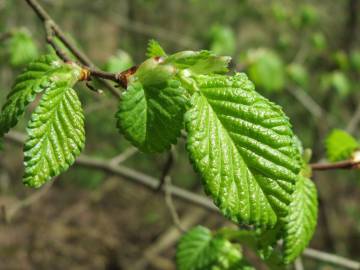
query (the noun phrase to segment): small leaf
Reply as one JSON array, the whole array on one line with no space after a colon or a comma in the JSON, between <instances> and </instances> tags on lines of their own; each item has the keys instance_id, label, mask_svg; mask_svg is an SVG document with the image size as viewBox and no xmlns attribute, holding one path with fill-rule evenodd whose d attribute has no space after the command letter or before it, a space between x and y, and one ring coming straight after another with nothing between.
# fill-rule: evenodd
<instances>
[{"instance_id":1,"label":"small leaf","mask_svg":"<svg viewBox=\"0 0 360 270\"><path fill-rule=\"evenodd\" d=\"M34 100L37 93L39 93L49 87L55 78L52 77L59 67L61 65L57 58L52 55L45 55L47 56L42 56L37 60L29 64L26 70L16 78L15 82L5 104L2 108L2 111L0 117L0 138L18 123L18 117L22 115L27 105Z\"/></svg>"},{"instance_id":2,"label":"small leaf","mask_svg":"<svg viewBox=\"0 0 360 270\"><path fill-rule=\"evenodd\" d=\"M170 65L164 63L160 63L157 59L151 58L142 63L137 70L133 77L138 79L144 86L155 85L162 84L163 83L175 75L176 71L174 67Z\"/></svg>"},{"instance_id":3,"label":"small leaf","mask_svg":"<svg viewBox=\"0 0 360 270\"><path fill-rule=\"evenodd\" d=\"M293 81L298 85L304 88L306 88L308 85L309 78L308 73L304 66L299 64L292 64L287 67L287 72L291 80Z\"/></svg>"},{"instance_id":4,"label":"small leaf","mask_svg":"<svg viewBox=\"0 0 360 270\"><path fill-rule=\"evenodd\" d=\"M186 129L188 133L187 148L195 168L202 176L206 191L213 199L224 215L234 221L243 224L252 224L264 226L274 226L277 220L277 216L287 215L287 205L291 202L291 197L300 167L300 154L295 142L288 119L280 108L263 97L256 92L253 85L244 74L237 74L233 76L195 76L200 92L195 93L191 100L191 109L185 114Z\"/></svg>"},{"instance_id":5,"label":"small leaf","mask_svg":"<svg viewBox=\"0 0 360 270\"><path fill-rule=\"evenodd\" d=\"M23 66L29 63L38 57L38 50L29 32L25 29L21 29L21 30L14 32L9 42L10 62L12 66L17 67Z\"/></svg>"},{"instance_id":6,"label":"small leaf","mask_svg":"<svg viewBox=\"0 0 360 270\"><path fill-rule=\"evenodd\" d=\"M27 128L28 138L25 143L24 150L24 157L25 171L23 181L25 185L36 188L41 186L51 178L58 175L74 163L75 159L80 153L84 146L85 135L83 114L80 102L75 91L71 88L79 78L79 67L64 66L61 71L65 73L65 69L68 74L57 73L53 74L60 80L54 82L46 91L42 97L39 104L32 115Z\"/></svg>"},{"instance_id":7,"label":"small leaf","mask_svg":"<svg viewBox=\"0 0 360 270\"><path fill-rule=\"evenodd\" d=\"M216 54L219 55L233 55L235 52L236 46L235 35L233 31L230 27L216 24L216 25L212 26L210 31L211 41L210 50Z\"/></svg>"},{"instance_id":8,"label":"small leaf","mask_svg":"<svg viewBox=\"0 0 360 270\"><path fill-rule=\"evenodd\" d=\"M209 51L203 50L201 51L184 51L176 53L168 57L165 62L173 65L177 68L182 70L187 69L191 72L195 74L205 74L220 73L220 74L228 72L228 65L232 58L225 56L218 56Z\"/></svg>"},{"instance_id":9,"label":"small leaf","mask_svg":"<svg viewBox=\"0 0 360 270\"><path fill-rule=\"evenodd\" d=\"M152 39L151 39L148 44L146 56L150 58L157 57L166 57L167 55L164 50L156 40Z\"/></svg>"},{"instance_id":10,"label":"small leaf","mask_svg":"<svg viewBox=\"0 0 360 270\"><path fill-rule=\"evenodd\" d=\"M123 50L119 50L116 54L116 55L110 57L106 63L105 66L105 70L109 72L113 72L114 73L126 70L133 66L134 64L132 59L130 55L124 51Z\"/></svg>"},{"instance_id":11,"label":"small leaf","mask_svg":"<svg viewBox=\"0 0 360 270\"><path fill-rule=\"evenodd\" d=\"M292 196L292 201L289 207L289 214L285 219L284 258L284 263L292 263L302 252L308 245L313 236L316 228L318 211L317 192L315 185L309 178L299 175L299 178L296 184L295 190Z\"/></svg>"},{"instance_id":12,"label":"small leaf","mask_svg":"<svg viewBox=\"0 0 360 270\"><path fill-rule=\"evenodd\" d=\"M208 269L235 270L249 270L254 269L246 263L240 251L240 247L232 244L227 240L221 236L217 235L213 236L211 232L208 229L201 226L197 226L189 231L181 238L176 250L176 262L178 270L203 270Z\"/></svg>"},{"instance_id":13,"label":"small leaf","mask_svg":"<svg viewBox=\"0 0 360 270\"><path fill-rule=\"evenodd\" d=\"M337 129L334 129L327 138L326 140L326 144L327 156L328 160L333 161L333 162L347 159L351 157L351 155L355 150L360 148L360 144L349 134L345 131Z\"/></svg>"},{"instance_id":14,"label":"small leaf","mask_svg":"<svg viewBox=\"0 0 360 270\"><path fill-rule=\"evenodd\" d=\"M118 126L127 139L142 151L147 152L161 152L169 148L171 144L175 143L183 126L183 117L185 110L186 103L185 94L185 89L181 87L180 82L172 78L157 84L144 85L138 78L134 78L128 87L127 91L123 95L119 106L119 110L117 114Z\"/></svg>"},{"instance_id":15,"label":"small leaf","mask_svg":"<svg viewBox=\"0 0 360 270\"><path fill-rule=\"evenodd\" d=\"M312 35L311 40L312 43L315 48L316 49L320 52L323 52L327 47L328 46L326 37L325 36L322 32L317 32Z\"/></svg>"},{"instance_id":16,"label":"small leaf","mask_svg":"<svg viewBox=\"0 0 360 270\"><path fill-rule=\"evenodd\" d=\"M285 82L285 69L284 64L281 58L275 52L268 49L258 49L249 51L248 56L248 60L249 64L248 69L250 79L258 86L269 92L274 92L283 90Z\"/></svg>"}]
</instances>

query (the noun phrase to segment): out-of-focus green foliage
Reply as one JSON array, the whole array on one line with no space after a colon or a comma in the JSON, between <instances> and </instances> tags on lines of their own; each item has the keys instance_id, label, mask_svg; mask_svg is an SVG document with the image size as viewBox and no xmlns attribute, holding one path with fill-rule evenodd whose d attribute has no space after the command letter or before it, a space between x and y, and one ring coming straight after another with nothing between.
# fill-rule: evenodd
<instances>
[{"instance_id":1,"label":"out-of-focus green foliage","mask_svg":"<svg viewBox=\"0 0 360 270\"><path fill-rule=\"evenodd\" d=\"M33 60L38 57L38 51L37 47L32 38L29 31L23 28L13 32L11 37L9 41L8 47L10 58L10 63L15 67L21 67L27 64Z\"/></svg>"},{"instance_id":2,"label":"out-of-focus green foliage","mask_svg":"<svg viewBox=\"0 0 360 270\"><path fill-rule=\"evenodd\" d=\"M117 51L116 55L110 57L106 63L104 67L105 70L109 72L120 72L125 70L133 66L135 64L134 63L130 55L126 52L122 50L118 50L118 53Z\"/></svg>"},{"instance_id":3,"label":"out-of-focus green foliage","mask_svg":"<svg viewBox=\"0 0 360 270\"><path fill-rule=\"evenodd\" d=\"M300 64L292 63L294 64L290 64L287 68L287 73L289 78L296 84L304 88L305 88L308 86L309 80L309 76L308 72L304 66Z\"/></svg>"},{"instance_id":4,"label":"out-of-focus green foliage","mask_svg":"<svg viewBox=\"0 0 360 270\"><path fill-rule=\"evenodd\" d=\"M236 49L235 36L234 32L233 31L230 27L222 25L216 24L211 27L209 34L210 38L210 50L219 55L234 55Z\"/></svg>"},{"instance_id":5,"label":"out-of-focus green foliage","mask_svg":"<svg viewBox=\"0 0 360 270\"><path fill-rule=\"evenodd\" d=\"M351 89L351 85L349 80L347 76L344 72L338 70L327 74L325 73L322 78L322 88L325 90L334 89L340 97L345 97L350 93Z\"/></svg>"},{"instance_id":6,"label":"out-of-focus green foliage","mask_svg":"<svg viewBox=\"0 0 360 270\"><path fill-rule=\"evenodd\" d=\"M261 88L268 92L274 92L283 91L285 84L285 68L284 64L282 60L276 52L268 49L260 49L252 50L248 51L246 58L247 70L250 78L255 84L257 88Z\"/></svg>"},{"instance_id":7,"label":"out-of-focus green foliage","mask_svg":"<svg viewBox=\"0 0 360 270\"><path fill-rule=\"evenodd\" d=\"M358 72L360 75L360 50L356 51L352 51L350 55L350 61L352 68Z\"/></svg>"},{"instance_id":8,"label":"out-of-focus green foliage","mask_svg":"<svg viewBox=\"0 0 360 270\"><path fill-rule=\"evenodd\" d=\"M334 129L329 135L326 139L326 143L327 157L330 161L338 161L348 159L354 151L360 147L360 145L356 140L355 138L345 131L337 129Z\"/></svg>"}]
</instances>

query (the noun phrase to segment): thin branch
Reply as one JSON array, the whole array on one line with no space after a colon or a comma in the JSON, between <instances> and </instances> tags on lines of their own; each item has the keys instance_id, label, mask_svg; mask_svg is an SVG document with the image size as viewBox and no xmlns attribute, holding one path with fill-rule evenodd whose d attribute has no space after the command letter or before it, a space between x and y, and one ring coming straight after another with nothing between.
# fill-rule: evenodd
<instances>
[{"instance_id":1,"label":"thin branch","mask_svg":"<svg viewBox=\"0 0 360 270\"><path fill-rule=\"evenodd\" d=\"M157 190L158 191L160 191L162 188L165 182L166 177L168 176L174 164L174 157L175 155L172 149L171 149L168 154L168 156L164 165L163 168L159 183Z\"/></svg>"},{"instance_id":2,"label":"thin branch","mask_svg":"<svg viewBox=\"0 0 360 270\"><path fill-rule=\"evenodd\" d=\"M94 63L83 53L77 48L75 44L68 39L65 34L62 30L55 22L51 17L37 1L38 0L25 0L28 4L34 11L44 24L45 29L46 28L45 23L47 22L51 22L51 27L54 34L81 63L82 64L90 69L91 72L95 72L94 76L98 77L115 97L119 98L120 95L117 89L109 82L103 79L107 79L107 76L102 77L103 73L98 74L96 73L97 69Z\"/></svg>"},{"instance_id":3,"label":"thin branch","mask_svg":"<svg viewBox=\"0 0 360 270\"><path fill-rule=\"evenodd\" d=\"M70 62L71 60L66 54L57 44L54 39L54 35L53 28L52 29L53 22L50 20L48 20L44 22L44 24L46 35L46 39L47 41L52 47L55 51L59 58L63 60L65 62Z\"/></svg>"},{"instance_id":4,"label":"thin branch","mask_svg":"<svg viewBox=\"0 0 360 270\"><path fill-rule=\"evenodd\" d=\"M184 232L186 231L184 227L182 225L180 219L173 201L171 191L167 188L165 188L165 201L170 213L174 224L179 230L179 231ZM165 186L170 187L171 185L171 178L168 174L165 178Z\"/></svg>"},{"instance_id":5,"label":"thin branch","mask_svg":"<svg viewBox=\"0 0 360 270\"><path fill-rule=\"evenodd\" d=\"M325 115L323 110L319 104L309 95L302 89L298 88L294 89L292 88L287 88L288 92L296 98L309 112L313 115L315 119L320 119L324 115Z\"/></svg>"},{"instance_id":6,"label":"thin branch","mask_svg":"<svg viewBox=\"0 0 360 270\"><path fill-rule=\"evenodd\" d=\"M55 179L54 180L47 184L42 188L41 189L34 192L30 195L21 200L12 206L8 208L6 206L2 206L3 214L3 218L5 222L6 223L10 223L11 221L18 212L22 209L28 207L40 199L45 195L52 185Z\"/></svg>"},{"instance_id":7,"label":"thin branch","mask_svg":"<svg viewBox=\"0 0 360 270\"><path fill-rule=\"evenodd\" d=\"M96 159L83 155L75 161L77 165L91 169L104 171L121 177L126 180L139 184L148 189L154 191L158 188L159 180L121 165L117 166L111 165L110 162ZM216 213L220 214L219 209L207 198L203 196L183 189L172 185L167 186L165 185L162 189L163 192L168 191L174 196L185 201ZM360 270L360 263L343 257L308 248L304 250L303 256L322 261L326 263L330 263L351 269L356 269ZM5 135L5 139L20 145L23 145L25 139L25 135L18 132L11 132Z\"/></svg>"},{"instance_id":8,"label":"thin branch","mask_svg":"<svg viewBox=\"0 0 360 270\"><path fill-rule=\"evenodd\" d=\"M138 152L138 150L134 147L130 146L124 151L110 160L110 163L114 165L120 165L118 164L122 163L132 156Z\"/></svg>"},{"instance_id":9,"label":"thin branch","mask_svg":"<svg viewBox=\"0 0 360 270\"><path fill-rule=\"evenodd\" d=\"M309 258L310 258L322 261L350 269L359 270L360 268L360 263L340 256L320 251L311 248L307 248L303 253L303 255Z\"/></svg>"},{"instance_id":10,"label":"thin branch","mask_svg":"<svg viewBox=\"0 0 360 270\"><path fill-rule=\"evenodd\" d=\"M359 168L360 162L359 160L344 160L346 161L342 161L334 163L314 163L310 164L310 166L312 169L313 170L319 170L319 171L323 170L327 170L346 169L355 169Z\"/></svg>"},{"instance_id":11,"label":"thin branch","mask_svg":"<svg viewBox=\"0 0 360 270\"><path fill-rule=\"evenodd\" d=\"M304 270L304 267L301 257L298 257L295 261L294 266L295 270Z\"/></svg>"}]
</instances>

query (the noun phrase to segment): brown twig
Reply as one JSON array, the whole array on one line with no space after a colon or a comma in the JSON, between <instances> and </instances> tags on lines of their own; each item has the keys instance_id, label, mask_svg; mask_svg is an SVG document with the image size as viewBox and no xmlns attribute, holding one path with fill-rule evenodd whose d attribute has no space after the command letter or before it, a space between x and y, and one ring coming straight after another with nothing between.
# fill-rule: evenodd
<instances>
[{"instance_id":1,"label":"brown twig","mask_svg":"<svg viewBox=\"0 0 360 270\"><path fill-rule=\"evenodd\" d=\"M173 224L177 227L179 231L184 232L186 231L182 225L180 219L173 201L172 195L171 191L167 188L165 188L165 201L168 209L171 215L173 222ZM165 178L165 185L170 187L171 185L171 178L168 174Z\"/></svg>"},{"instance_id":2,"label":"brown twig","mask_svg":"<svg viewBox=\"0 0 360 270\"><path fill-rule=\"evenodd\" d=\"M162 188L165 182L166 177L168 176L173 166L174 162L174 154L173 150L170 150L167 157L165 164L164 164L160 178L159 184L157 190L158 191L160 191Z\"/></svg>"},{"instance_id":3,"label":"brown twig","mask_svg":"<svg viewBox=\"0 0 360 270\"><path fill-rule=\"evenodd\" d=\"M91 60L83 53L67 38L65 34L61 29L44 9L36 0L25 0L44 24L45 31L47 32L47 40L52 47L53 47L60 58L65 61L69 60L69 58L66 54L62 53L56 45L52 40L52 38L49 39L49 29L46 28L51 27L51 34L57 37L75 57L79 60L83 67L89 71L89 75L99 78L109 90L112 94L118 98L121 96L118 91L111 83L105 80L111 80L120 84L121 86L126 87L127 81L123 80L127 78L121 74L128 74L129 70L124 71L119 74L111 74L98 70ZM48 24L48 26L45 25Z\"/></svg>"},{"instance_id":4,"label":"brown twig","mask_svg":"<svg viewBox=\"0 0 360 270\"><path fill-rule=\"evenodd\" d=\"M154 178L121 165L117 166L111 165L109 161L104 161L81 155L76 161L77 165L96 170L101 170L121 177L125 180L129 180L135 183L139 184L148 189L153 191L157 189L159 181ZM168 186L165 185L162 189L165 193L165 189L169 190L173 196L216 213L220 214L219 209L207 198L203 196L183 189L172 185ZM360 269L360 263L343 257L308 248L304 250L303 256L311 258L325 262L330 263L351 269ZM9 132L4 138L17 144L23 145L26 136L17 132Z\"/></svg>"},{"instance_id":5,"label":"brown twig","mask_svg":"<svg viewBox=\"0 0 360 270\"><path fill-rule=\"evenodd\" d=\"M314 163L310 164L310 166L312 169L313 170L327 170L346 169L355 169L359 167L360 163L360 161L348 160L344 160L346 161L342 161L334 163Z\"/></svg>"}]
</instances>

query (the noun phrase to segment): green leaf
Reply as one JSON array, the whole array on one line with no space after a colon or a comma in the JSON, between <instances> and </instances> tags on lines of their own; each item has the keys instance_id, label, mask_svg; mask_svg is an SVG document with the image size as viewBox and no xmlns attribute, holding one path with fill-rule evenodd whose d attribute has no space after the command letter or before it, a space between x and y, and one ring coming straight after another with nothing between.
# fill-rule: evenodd
<instances>
[{"instance_id":1,"label":"green leaf","mask_svg":"<svg viewBox=\"0 0 360 270\"><path fill-rule=\"evenodd\" d=\"M287 67L287 72L291 80L295 82L298 85L304 88L306 88L308 85L309 78L308 73L306 69L303 65L297 64L292 64Z\"/></svg>"},{"instance_id":2,"label":"green leaf","mask_svg":"<svg viewBox=\"0 0 360 270\"><path fill-rule=\"evenodd\" d=\"M206 270L204 269L239 270L254 269L246 263L240 251L240 247L232 244L227 240L221 236L217 235L213 236L210 230L201 226L197 226L189 231L181 238L176 250L176 262L178 270Z\"/></svg>"},{"instance_id":3,"label":"green leaf","mask_svg":"<svg viewBox=\"0 0 360 270\"><path fill-rule=\"evenodd\" d=\"M29 63L38 57L38 50L32 38L30 32L25 29L21 29L21 30L14 32L9 42L9 46L10 60L11 65L15 67L23 66Z\"/></svg>"},{"instance_id":4,"label":"green leaf","mask_svg":"<svg viewBox=\"0 0 360 270\"><path fill-rule=\"evenodd\" d=\"M355 71L360 72L360 50L354 50L356 51L352 51L350 55L350 62L351 66Z\"/></svg>"},{"instance_id":5,"label":"green leaf","mask_svg":"<svg viewBox=\"0 0 360 270\"><path fill-rule=\"evenodd\" d=\"M295 190L292 196L292 201L289 208L289 214L285 219L284 256L284 263L292 263L302 252L308 245L313 236L316 228L318 211L317 192L315 185L309 178L299 175Z\"/></svg>"},{"instance_id":6,"label":"green leaf","mask_svg":"<svg viewBox=\"0 0 360 270\"><path fill-rule=\"evenodd\" d=\"M325 36L322 32L315 32L311 37L311 41L313 45L319 52L323 52L327 47L328 46L326 37Z\"/></svg>"},{"instance_id":7,"label":"green leaf","mask_svg":"<svg viewBox=\"0 0 360 270\"><path fill-rule=\"evenodd\" d=\"M26 70L16 78L15 82L5 104L2 108L2 111L0 117L0 137L1 137L17 124L19 118L23 113L27 105L34 100L36 94L48 88L56 78L53 76L60 67L61 63L57 58L52 55L45 55L47 56L42 56L37 60L29 64Z\"/></svg>"},{"instance_id":8,"label":"green leaf","mask_svg":"<svg viewBox=\"0 0 360 270\"><path fill-rule=\"evenodd\" d=\"M277 220L277 215L286 215L287 209L300 167L300 156L299 151L295 144L294 138L288 119L284 114L280 107L270 102L255 91L253 85L247 78L245 74L237 74L233 76L196 76L196 80L200 91L194 94L191 101L191 109L185 114L186 129L188 133L187 148L195 168L202 176L206 191L213 199L224 215L234 221L240 223L267 226L274 226Z\"/></svg>"},{"instance_id":9,"label":"green leaf","mask_svg":"<svg viewBox=\"0 0 360 270\"><path fill-rule=\"evenodd\" d=\"M248 69L250 79L258 86L262 88L268 92L274 92L283 90L285 82L285 69L284 64L282 60L275 52L268 49L258 49L249 51L248 56L248 60L249 64Z\"/></svg>"},{"instance_id":10,"label":"green leaf","mask_svg":"<svg viewBox=\"0 0 360 270\"><path fill-rule=\"evenodd\" d=\"M28 124L27 130L28 138L25 143L24 150L24 157L25 171L23 181L25 185L36 188L41 186L51 178L57 176L74 163L75 159L80 153L84 146L85 137L84 124L84 119L81 104L76 93L71 87L78 81L80 73L78 67L65 66L58 73L54 74L58 79L46 91L43 95Z\"/></svg>"},{"instance_id":11,"label":"green leaf","mask_svg":"<svg viewBox=\"0 0 360 270\"><path fill-rule=\"evenodd\" d=\"M166 57L167 55L164 50L156 40L152 39L151 39L148 44L146 56L150 58L155 57Z\"/></svg>"},{"instance_id":12,"label":"green leaf","mask_svg":"<svg viewBox=\"0 0 360 270\"><path fill-rule=\"evenodd\" d=\"M216 54L219 55L233 55L235 52L236 46L235 35L233 31L230 27L216 24L216 25L212 26L210 31L211 41L210 50Z\"/></svg>"},{"instance_id":13,"label":"green leaf","mask_svg":"<svg viewBox=\"0 0 360 270\"><path fill-rule=\"evenodd\" d=\"M126 70L133 66L134 64L132 59L130 55L124 51L123 50L119 50L116 54L116 55L110 57L106 63L105 66L105 70L109 72L113 72L114 73Z\"/></svg>"},{"instance_id":14,"label":"green leaf","mask_svg":"<svg viewBox=\"0 0 360 270\"><path fill-rule=\"evenodd\" d=\"M348 133L345 131L337 129L334 129L329 135L326 140L326 144L327 156L328 160L333 161L333 162L347 159L351 157L351 155L355 150L360 148L360 144Z\"/></svg>"},{"instance_id":15,"label":"green leaf","mask_svg":"<svg viewBox=\"0 0 360 270\"><path fill-rule=\"evenodd\" d=\"M168 57L165 61L165 63L172 64L177 68L182 70L186 69L194 74L205 74L220 73L220 74L228 72L228 65L232 58L225 56L218 56L209 51L203 50L201 51L184 51L176 53Z\"/></svg>"},{"instance_id":16,"label":"green leaf","mask_svg":"<svg viewBox=\"0 0 360 270\"><path fill-rule=\"evenodd\" d=\"M183 126L183 117L187 101L185 97L185 89L181 87L180 82L173 79L168 79L156 84L144 85L138 78L134 78L128 87L127 91L123 94L117 115L119 129L131 143L138 147L142 152L161 152L169 148L171 144L175 143Z\"/></svg>"},{"instance_id":17,"label":"green leaf","mask_svg":"<svg viewBox=\"0 0 360 270\"><path fill-rule=\"evenodd\" d=\"M145 86L162 84L163 83L171 78L175 75L176 71L174 67L170 65L163 63L162 63L157 60L153 58L150 58L142 63L139 67L136 72L132 77L132 78L136 78Z\"/></svg>"}]
</instances>

